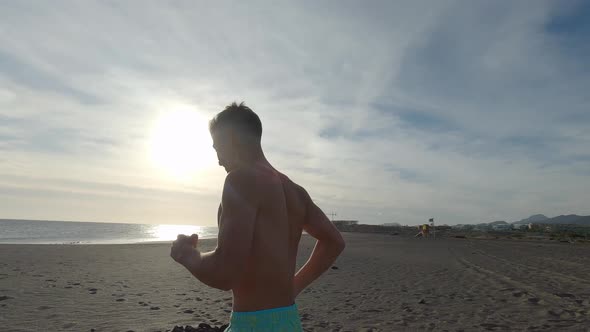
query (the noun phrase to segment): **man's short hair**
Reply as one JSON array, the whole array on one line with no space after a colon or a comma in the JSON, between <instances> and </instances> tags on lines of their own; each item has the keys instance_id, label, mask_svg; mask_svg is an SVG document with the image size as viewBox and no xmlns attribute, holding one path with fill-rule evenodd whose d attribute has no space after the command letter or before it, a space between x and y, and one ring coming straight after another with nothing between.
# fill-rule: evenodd
<instances>
[{"instance_id":1,"label":"man's short hair","mask_svg":"<svg viewBox=\"0 0 590 332\"><path fill-rule=\"evenodd\" d=\"M209 129L212 134L216 129L227 126L230 126L237 129L241 133L249 135L256 139L257 142L260 143L262 134L262 125L260 119L257 114L248 107L242 102L239 104L233 102L222 111L217 114L214 118L209 121Z\"/></svg>"}]
</instances>

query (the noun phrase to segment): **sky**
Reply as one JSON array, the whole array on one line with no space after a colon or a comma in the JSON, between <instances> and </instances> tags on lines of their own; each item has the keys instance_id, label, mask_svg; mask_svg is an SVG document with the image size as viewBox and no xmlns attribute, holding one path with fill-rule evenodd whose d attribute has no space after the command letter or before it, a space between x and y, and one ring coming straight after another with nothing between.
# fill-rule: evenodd
<instances>
[{"instance_id":1,"label":"sky","mask_svg":"<svg viewBox=\"0 0 590 332\"><path fill-rule=\"evenodd\" d=\"M207 131L207 121L232 101L243 101L261 116L263 127L262 145L269 162L308 190L315 202L327 213L335 212L338 219L354 219L367 224L396 223L414 225L434 217L438 224L478 223L498 220L515 221L540 212L550 217L562 214L590 215L590 62L590 2L579 1L434 1L247 1L206 2L202 1L0 1L0 218L215 225L225 171L218 166Z\"/></svg>"}]
</instances>

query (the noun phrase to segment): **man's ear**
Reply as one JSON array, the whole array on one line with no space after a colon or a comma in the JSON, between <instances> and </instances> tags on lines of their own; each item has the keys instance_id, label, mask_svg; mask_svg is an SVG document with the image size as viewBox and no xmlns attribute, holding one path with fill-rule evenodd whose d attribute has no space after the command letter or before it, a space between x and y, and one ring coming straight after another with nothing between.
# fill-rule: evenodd
<instances>
[{"instance_id":1,"label":"man's ear","mask_svg":"<svg viewBox=\"0 0 590 332\"><path fill-rule=\"evenodd\" d=\"M242 150L241 148L243 143L240 138L240 136L235 128L228 128L228 133L230 142L233 149L236 153L238 153Z\"/></svg>"},{"instance_id":2,"label":"man's ear","mask_svg":"<svg viewBox=\"0 0 590 332\"><path fill-rule=\"evenodd\" d=\"M232 146L237 146L235 145L239 144L238 138L237 136L234 128L228 128L228 133L227 133L229 137L230 143L231 141Z\"/></svg>"}]
</instances>

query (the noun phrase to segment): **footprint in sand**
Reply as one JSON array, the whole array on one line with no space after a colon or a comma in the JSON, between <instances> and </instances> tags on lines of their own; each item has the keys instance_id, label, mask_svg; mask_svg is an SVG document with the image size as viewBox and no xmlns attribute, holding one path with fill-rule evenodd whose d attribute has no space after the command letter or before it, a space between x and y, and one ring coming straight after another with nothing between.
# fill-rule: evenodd
<instances>
[{"instance_id":1,"label":"footprint in sand","mask_svg":"<svg viewBox=\"0 0 590 332\"><path fill-rule=\"evenodd\" d=\"M127 300L123 298L122 298L116 299L117 302L123 302Z\"/></svg>"},{"instance_id":2,"label":"footprint in sand","mask_svg":"<svg viewBox=\"0 0 590 332\"><path fill-rule=\"evenodd\" d=\"M13 297L7 296L0 296L0 301L8 300L9 299L13 299Z\"/></svg>"},{"instance_id":3,"label":"footprint in sand","mask_svg":"<svg viewBox=\"0 0 590 332\"><path fill-rule=\"evenodd\" d=\"M517 292L514 292L512 295L515 297L521 297L526 294L527 294L527 292L521 291Z\"/></svg>"},{"instance_id":4,"label":"footprint in sand","mask_svg":"<svg viewBox=\"0 0 590 332\"><path fill-rule=\"evenodd\" d=\"M549 314L553 316L560 317L564 312L563 310L559 309L555 309L553 310L549 310L548 313Z\"/></svg>"},{"instance_id":5,"label":"footprint in sand","mask_svg":"<svg viewBox=\"0 0 590 332\"><path fill-rule=\"evenodd\" d=\"M301 317L300 315L302 321L306 321L310 320L310 315L307 313L303 313L302 315L301 313Z\"/></svg>"},{"instance_id":6,"label":"footprint in sand","mask_svg":"<svg viewBox=\"0 0 590 332\"><path fill-rule=\"evenodd\" d=\"M537 304L541 302L541 299L537 298L528 298L528 302L532 304Z\"/></svg>"},{"instance_id":7,"label":"footprint in sand","mask_svg":"<svg viewBox=\"0 0 590 332\"><path fill-rule=\"evenodd\" d=\"M194 310L188 309L186 310L184 310L183 313L191 314L194 313Z\"/></svg>"},{"instance_id":8,"label":"footprint in sand","mask_svg":"<svg viewBox=\"0 0 590 332\"><path fill-rule=\"evenodd\" d=\"M491 323L483 323L479 325L483 327L487 330L505 330L509 328L508 326L504 325L497 324Z\"/></svg>"}]
</instances>

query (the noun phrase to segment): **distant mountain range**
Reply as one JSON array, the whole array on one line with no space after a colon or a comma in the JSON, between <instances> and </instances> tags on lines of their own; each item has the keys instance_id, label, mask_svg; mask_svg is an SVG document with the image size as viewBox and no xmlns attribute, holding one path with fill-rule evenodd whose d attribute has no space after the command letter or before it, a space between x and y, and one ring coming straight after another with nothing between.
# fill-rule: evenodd
<instances>
[{"instance_id":1,"label":"distant mountain range","mask_svg":"<svg viewBox=\"0 0 590 332\"><path fill-rule=\"evenodd\" d=\"M542 214L537 214L521 220L513 222L513 224L525 224L537 222L543 222L551 218L549 218Z\"/></svg>"},{"instance_id":2,"label":"distant mountain range","mask_svg":"<svg viewBox=\"0 0 590 332\"><path fill-rule=\"evenodd\" d=\"M590 226L590 216L566 215L562 215L551 218L545 217L547 216L540 214L536 214L538 215L533 215L528 218L513 222L512 224L521 224L536 223L551 224L555 225L560 224L570 224L577 225Z\"/></svg>"}]
</instances>

